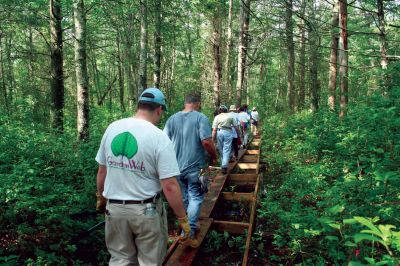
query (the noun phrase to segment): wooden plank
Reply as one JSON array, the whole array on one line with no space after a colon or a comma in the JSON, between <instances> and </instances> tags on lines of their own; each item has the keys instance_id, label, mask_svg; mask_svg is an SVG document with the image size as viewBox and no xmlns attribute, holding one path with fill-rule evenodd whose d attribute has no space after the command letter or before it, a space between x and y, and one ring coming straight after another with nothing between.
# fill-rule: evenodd
<instances>
[{"instance_id":1,"label":"wooden plank","mask_svg":"<svg viewBox=\"0 0 400 266\"><path fill-rule=\"evenodd\" d=\"M216 203L223 188L228 177L228 175L217 175L210 184L209 191L205 196L205 198L203 202L200 214L200 217L207 218L205 217L210 217L212 211ZM233 162L235 163L230 164L229 169L230 170L234 168L236 166L237 162ZM242 157L245 151L240 149L239 154L239 159Z\"/></svg>"},{"instance_id":2,"label":"wooden plank","mask_svg":"<svg viewBox=\"0 0 400 266\"><path fill-rule=\"evenodd\" d=\"M212 228L218 231L224 232L225 231L232 234L244 234L245 230L249 228L249 223L240 222L224 221L218 220L214 220L212 226Z\"/></svg>"},{"instance_id":3,"label":"wooden plank","mask_svg":"<svg viewBox=\"0 0 400 266\"><path fill-rule=\"evenodd\" d=\"M242 201L251 202L256 200L254 194L255 193L250 193L232 192L223 192L222 194L222 198L223 200L232 201Z\"/></svg>"},{"instance_id":4,"label":"wooden plank","mask_svg":"<svg viewBox=\"0 0 400 266\"><path fill-rule=\"evenodd\" d=\"M228 177L228 181L233 182L237 182L239 181L244 182L255 183L257 181L258 175L256 174L230 174Z\"/></svg>"},{"instance_id":5,"label":"wooden plank","mask_svg":"<svg viewBox=\"0 0 400 266\"><path fill-rule=\"evenodd\" d=\"M168 257L164 260L163 265L170 266L187 266L191 265L196 255L196 254L200 247L198 248L192 248L189 246L185 246L181 244L178 244L173 253ZM210 218L205 218L207 219L203 219L199 220L200 226L200 232L198 236L199 241L202 242L204 239L214 219Z\"/></svg>"},{"instance_id":6,"label":"wooden plank","mask_svg":"<svg viewBox=\"0 0 400 266\"><path fill-rule=\"evenodd\" d=\"M250 170L257 169L257 163L240 163L240 161L237 165L238 168L244 170Z\"/></svg>"},{"instance_id":7,"label":"wooden plank","mask_svg":"<svg viewBox=\"0 0 400 266\"><path fill-rule=\"evenodd\" d=\"M245 154L248 155L259 155L260 153L261 152L257 149L249 149L251 150L246 150Z\"/></svg>"},{"instance_id":8,"label":"wooden plank","mask_svg":"<svg viewBox=\"0 0 400 266\"><path fill-rule=\"evenodd\" d=\"M245 251L244 253L242 266L247 266L248 264L248 259L250 248L251 238L254 226L254 221L256 213L257 200L256 202L256 200L251 203L251 212L249 222L248 232L246 242ZM254 193L257 197L260 184L260 180L261 176L259 174L258 177Z\"/></svg>"},{"instance_id":9,"label":"wooden plank","mask_svg":"<svg viewBox=\"0 0 400 266\"><path fill-rule=\"evenodd\" d=\"M257 162L258 158L257 155L244 155L240 161L241 162L252 163Z\"/></svg>"}]
</instances>

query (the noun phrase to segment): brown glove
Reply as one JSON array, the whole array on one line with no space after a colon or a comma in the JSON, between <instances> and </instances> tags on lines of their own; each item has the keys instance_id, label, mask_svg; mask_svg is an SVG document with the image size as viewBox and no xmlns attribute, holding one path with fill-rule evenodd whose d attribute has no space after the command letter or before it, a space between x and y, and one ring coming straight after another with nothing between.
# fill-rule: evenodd
<instances>
[{"instance_id":1,"label":"brown glove","mask_svg":"<svg viewBox=\"0 0 400 266\"><path fill-rule=\"evenodd\" d=\"M106 208L107 200L107 199L100 194L101 193L96 192L96 199L97 197L96 206L96 211L100 213L104 213Z\"/></svg>"},{"instance_id":2,"label":"brown glove","mask_svg":"<svg viewBox=\"0 0 400 266\"><path fill-rule=\"evenodd\" d=\"M177 218L180 226L182 229L184 233L184 235L179 237L179 242L186 240L189 236L190 232L190 226L188 221L188 217L186 215L185 217L179 218Z\"/></svg>"}]
</instances>

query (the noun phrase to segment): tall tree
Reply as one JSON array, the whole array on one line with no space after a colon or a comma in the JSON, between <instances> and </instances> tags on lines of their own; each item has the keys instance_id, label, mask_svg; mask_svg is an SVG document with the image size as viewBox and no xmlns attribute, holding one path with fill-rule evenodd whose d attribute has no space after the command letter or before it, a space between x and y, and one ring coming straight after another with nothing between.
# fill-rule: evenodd
<instances>
[{"instance_id":1,"label":"tall tree","mask_svg":"<svg viewBox=\"0 0 400 266\"><path fill-rule=\"evenodd\" d=\"M155 22L154 43L154 85L157 89L158 88L160 87L161 75L161 47L162 43L161 34L162 14L161 16L162 9L162 5L161 0L155 0Z\"/></svg>"},{"instance_id":2,"label":"tall tree","mask_svg":"<svg viewBox=\"0 0 400 266\"><path fill-rule=\"evenodd\" d=\"M331 45L330 49L329 74L329 86L328 84L329 92L328 103L330 110L334 111L335 109L336 102L337 68L338 41L339 37L338 38L337 28L339 25L338 2L336 1L333 6L331 22Z\"/></svg>"},{"instance_id":3,"label":"tall tree","mask_svg":"<svg viewBox=\"0 0 400 266\"><path fill-rule=\"evenodd\" d=\"M50 41L51 57L51 88L52 96L53 118L53 125L57 130L61 132L63 131L64 110L64 86L63 63L63 54L62 25L61 0L50 0L50 33L51 37Z\"/></svg>"},{"instance_id":4,"label":"tall tree","mask_svg":"<svg viewBox=\"0 0 400 266\"><path fill-rule=\"evenodd\" d=\"M298 105L299 109L300 109L304 108L305 100L305 82L306 58L306 33L305 20L306 0L302 0L301 7L301 12L303 19L302 17L300 28L300 48L299 59L300 67L299 65L300 70L299 83L299 90Z\"/></svg>"},{"instance_id":5,"label":"tall tree","mask_svg":"<svg viewBox=\"0 0 400 266\"><path fill-rule=\"evenodd\" d=\"M232 93L231 82L231 78L232 76L230 72L231 70L231 52L233 44L232 39L232 22L233 4L233 0L229 0L228 19L227 26L226 47L225 69L225 83L228 101L231 101Z\"/></svg>"},{"instance_id":6,"label":"tall tree","mask_svg":"<svg viewBox=\"0 0 400 266\"><path fill-rule=\"evenodd\" d=\"M238 47L238 59L237 74L236 97L236 105L239 106L241 105L244 76L246 69L246 64L248 39L249 23L250 4L250 0L241 0L240 23L240 27Z\"/></svg>"},{"instance_id":7,"label":"tall tree","mask_svg":"<svg viewBox=\"0 0 400 266\"><path fill-rule=\"evenodd\" d=\"M285 17L286 27L286 35L288 58L288 71L287 80L288 84L287 91L289 110L294 113L295 107L295 102L294 79L294 67L295 59L293 35L293 17L292 19L293 1L291 0L285 0L286 8L286 13Z\"/></svg>"},{"instance_id":8,"label":"tall tree","mask_svg":"<svg viewBox=\"0 0 400 266\"><path fill-rule=\"evenodd\" d=\"M88 82L87 65L86 42L86 17L84 4L84 0L74 0L74 13L75 39L75 68L76 72L77 94L77 124L78 140L84 140L88 139L89 135L89 93Z\"/></svg>"},{"instance_id":9,"label":"tall tree","mask_svg":"<svg viewBox=\"0 0 400 266\"><path fill-rule=\"evenodd\" d=\"M213 29L212 40L213 49L214 71L214 84L213 88L214 96L214 104L217 109L220 104L220 98L221 76L221 66L220 43L221 20L221 18L219 5L217 2L217 6L215 9L212 20Z\"/></svg>"},{"instance_id":10,"label":"tall tree","mask_svg":"<svg viewBox=\"0 0 400 266\"><path fill-rule=\"evenodd\" d=\"M319 89L320 84L318 78L318 61L319 53L318 48L320 45L319 38L317 30L317 22L315 18L315 1L313 0L311 3L311 8L310 17L313 22L310 26L309 31L309 43L310 57L309 61L310 67L311 91L311 109L313 112L317 112L319 108L319 101L320 87Z\"/></svg>"},{"instance_id":11,"label":"tall tree","mask_svg":"<svg viewBox=\"0 0 400 266\"><path fill-rule=\"evenodd\" d=\"M140 55L139 76L139 82L140 82L139 86L138 97L147 87L147 0L141 0L140 3L141 28L140 31Z\"/></svg>"},{"instance_id":12,"label":"tall tree","mask_svg":"<svg viewBox=\"0 0 400 266\"><path fill-rule=\"evenodd\" d=\"M340 68L339 66L340 91L340 117L343 117L345 115L348 102L348 51L347 28L347 0L339 0L339 25L340 29L339 46L339 53L338 51L339 59Z\"/></svg>"},{"instance_id":13,"label":"tall tree","mask_svg":"<svg viewBox=\"0 0 400 266\"><path fill-rule=\"evenodd\" d=\"M384 13L384 9L383 0L377 0L378 16L379 31L380 41L381 64L382 69L387 69L388 64L387 51L387 45L385 23Z\"/></svg>"}]
</instances>

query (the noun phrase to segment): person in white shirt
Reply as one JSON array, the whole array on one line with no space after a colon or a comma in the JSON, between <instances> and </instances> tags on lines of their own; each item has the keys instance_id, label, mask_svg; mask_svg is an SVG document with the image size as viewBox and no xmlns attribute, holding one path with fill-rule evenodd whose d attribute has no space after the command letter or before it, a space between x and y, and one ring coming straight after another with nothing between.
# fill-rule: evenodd
<instances>
[{"instance_id":1,"label":"person in white shirt","mask_svg":"<svg viewBox=\"0 0 400 266\"><path fill-rule=\"evenodd\" d=\"M109 125L104 134L96 157L99 167L97 175L97 211L105 211L105 239L108 251L111 255L109 265L161 265L167 249L168 233L166 213L160 198L160 192L163 191L166 199L177 217L184 234L181 240L186 240L190 232L190 228L182 200L181 191L176 178L180 173L173 145L166 134L156 126L166 108L164 95L158 88L148 88L139 97L137 113L132 117L119 120Z\"/></svg>"},{"instance_id":2,"label":"person in white shirt","mask_svg":"<svg viewBox=\"0 0 400 266\"><path fill-rule=\"evenodd\" d=\"M256 109L256 107L253 107L252 109L251 116L252 124L251 122L252 133L255 135L259 134L258 133L258 129L259 115Z\"/></svg>"},{"instance_id":3,"label":"person in white shirt","mask_svg":"<svg viewBox=\"0 0 400 266\"><path fill-rule=\"evenodd\" d=\"M243 139L243 144L245 147L248 143L249 135L250 122L250 118L249 114L247 114L245 107L240 107L239 111L238 118L240 122Z\"/></svg>"},{"instance_id":4,"label":"person in white shirt","mask_svg":"<svg viewBox=\"0 0 400 266\"><path fill-rule=\"evenodd\" d=\"M237 129L237 127L232 127L232 135L233 133L232 146L233 151L232 160L235 161L236 161L238 157L239 146L241 143L240 139L240 135ZM238 114L236 111L237 110L235 105L231 105L229 109L229 113L236 122L237 125L239 125L239 121Z\"/></svg>"}]
</instances>

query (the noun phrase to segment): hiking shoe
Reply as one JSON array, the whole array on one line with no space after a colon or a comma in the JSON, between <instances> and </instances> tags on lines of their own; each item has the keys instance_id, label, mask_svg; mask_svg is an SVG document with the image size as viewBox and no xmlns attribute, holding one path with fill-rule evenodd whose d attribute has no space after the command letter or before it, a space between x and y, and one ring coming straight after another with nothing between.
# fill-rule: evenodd
<instances>
[{"instance_id":1,"label":"hiking shoe","mask_svg":"<svg viewBox=\"0 0 400 266\"><path fill-rule=\"evenodd\" d=\"M193 248L198 248L200 245L201 244L197 237L189 237L189 238L185 240L182 244L188 246L192 247Z\"/></svg>"}]
</instances>

